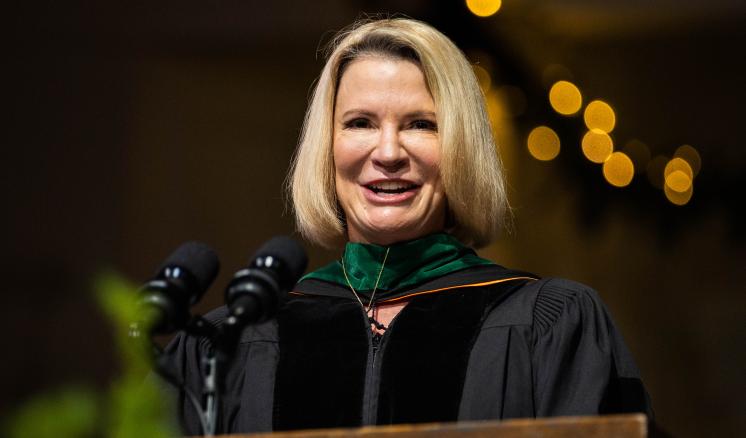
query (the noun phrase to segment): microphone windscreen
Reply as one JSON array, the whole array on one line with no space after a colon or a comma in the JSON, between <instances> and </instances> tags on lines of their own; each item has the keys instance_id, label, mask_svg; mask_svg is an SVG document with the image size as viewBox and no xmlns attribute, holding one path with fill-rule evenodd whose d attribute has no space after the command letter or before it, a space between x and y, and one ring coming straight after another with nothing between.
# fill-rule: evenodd
<instances>
[{"instance_id":1,"label":"microphone windscreen","mask_svg":"<svg viewBox=\"0 0 746 438\"><path fill-rule=\"evenodd\" d=\"M213 249L204 243L192 241L193 242L187 242L178 247L164 262L157 272L161 272L164 268L177 266L190 272L197 282L200 290L203 294L215 279L219 270L219 261L217 255Z\"/></svg>"},{"instance_id":2,"label":"microphone windscreen","mask_svg":"<svg viewBox=\"0 0 746 438\"><path fill-rule=\"evenodd\" d=\"M293 286L304 273L308 264L308 260L304 249L298 242L291 238L286 236L278 236L271 239L262 246L255 254L252 258L252 261L259 257L271 256L283 261L283 274L281 280L284 289L288 289Z\"/></svg>"}]
</instances>

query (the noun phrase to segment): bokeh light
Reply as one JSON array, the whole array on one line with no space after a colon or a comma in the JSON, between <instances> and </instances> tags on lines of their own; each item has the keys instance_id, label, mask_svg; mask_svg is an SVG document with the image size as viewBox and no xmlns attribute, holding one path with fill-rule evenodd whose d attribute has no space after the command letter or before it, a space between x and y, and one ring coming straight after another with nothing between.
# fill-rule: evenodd
<instances>
[{"instance_id":1,"label":"bokeh light","mask_svg":"<svg viewBox=\"0 0 746 438\"><path fill-rule=\"evenodd\" d=\"M474 64L472 67L479 84L484 94L486 94L490 88L492 82L490 74L485 68L479 65Z\"/></svg>"},{"instance_id":2,"label":"bokeh light","mask_svg":"<svg viewBox=\"0 0 746 438\"><path fill-rule=\"evenodd\" d=\"M681 158L675 157L667 163L664 169L664 178L665 186L676 192L681 193L687 192L690 188L692 186L694 174L692 169L688 162Z\"/></svg>"},{"instance_id":3,"label":"bokeh light","mask_svg":"<svg viewBox=\"0 0 746 438\"><path fill-rule=\"evenodd\" d=\"M693 193L693 185L690 185L688 190L684 192L678 192L672 189L667 185L665 185L664 190L665 195L668 200L675 205L682 206L688 203L692 197Z\"/></svg>"},{"instance_id":4,"label":"bokeh light","mask_svg":"<svg viewBox=\"0 0 746 438\"><path fill-rule=\"evenodd\" d=\"M614 129L616 121L616 117L614 112L610 105L601 100L594 100L587 105L584 114L584 121L589 130L597 129L607 133L609 133Z\"/></svg>"},{"instance_id":5,"label":"bokeh light","mask_svg":"<svg viewBox=\"0 0 746 438\"><path fill-rule=\"evenodd\" d=\"M630 184L635 173L633 161L628 156L622 152L613 152L606 160L603 165L603 174L606 180L612 185L618 187L624 187Z\"/></svg>"},{"instance_id":6,"label":"bokeh light","mask_svg":"<svg viewBox=\"0 0 746 438\"><path fill-rule=\"evenodd\" d=\"M659 189L663 189L664 183L664 170L669 160L668 158L662 155L658 155L648 162L646 169L648 179L651 184L655 187Z\"/></svg>"},{"instance_id":7,"label":"bokeh light","mask_svg":"<svg viewBox=\"0 0 746 438\"><path fill-rule=\"evenodd\" d=\"M482 17L488 17L495 14L499 10L501 6L502 2L501 0L466 0L466 4L469 10L475 15Z\"/></svg>"},{"instance_id":8,"label":"bokeh light","mask_svg":"<svg viewBox=\"0 0 746 438\"><path fill-rule=\"evenodd\" d=\"M538 160L547 161L554 159L559 154L560 148L560 141L559 137L554 130L546 126L538 126L532 130L529 134L527 142L528 149L531 155Z\"/></svg>"},{"instance_id":9,"label":"bokeh light","mask_svg":"<svg viewBox=\"0 0 746 438\"><path fill-rule=\"evenodd\" d=\"M595 163L602 163L613 153L613 141L609 135L605 132L597 129L594 129L587 132L584 136L581 143L583 152L587 159Z\"/></svg>"},{"instance_id":10,"label":"bokeh light","mask_svg":"<svg viewBox=\"0 0 746 438\"><path fill-rule=\"evenodd\" d=\"M571 115L577 113L580 109L582 105L582 96L577 86L570 82L562 80L555 83L551 88L549 94L549 100L552 107L555 111L563 115Z\"/></svg>"},{"instance_id":11,"label":"bokeh light","mask_svg":"<svg viewBox=\"0 0 746 438\"><path fill-rule=\"evenodd\" d=\"M675 151L674 156L683 159L691 166L694 177L698 174L701 168L701 158L697 150L693 147L686 144L681 146Z\"/></svg>"},{"instance_id":12,"label":"bokeh light","mask_svg":"<svg viewBox=\"0 0 746 438\"><path fill-rule=\"evenodd\" d=\"M633 162L636 174L645 171L647 165L651 158L651 154L647 145L641 141L636 139L633 139L626 143L622 150Z\"/></svg>"},{"instance_id":13,"label":"bokeh light","mask_svg":"<svg viewBox=\"0 0 746 438\"><path fill-rule=\"evenodd\" d=\"M676 170L665 177L665 183L666 187L674 191L681 193L686 192L692 185L692 181L690 177L684 172L680 170Z\"/></svg>"},{"instance_id":14,"label":"bokeh light","mask_svg":"<svg viewBox=\"0 0 746 438\"><path fill-rule=\"evenodd\" d=\"M664 169L664 178L666 178L672 173L676 171L680 171L687 175L691 180L695 176L691 167L688 162L681 158L676 157L668 161Z\"/></svg>"}]
</instances>

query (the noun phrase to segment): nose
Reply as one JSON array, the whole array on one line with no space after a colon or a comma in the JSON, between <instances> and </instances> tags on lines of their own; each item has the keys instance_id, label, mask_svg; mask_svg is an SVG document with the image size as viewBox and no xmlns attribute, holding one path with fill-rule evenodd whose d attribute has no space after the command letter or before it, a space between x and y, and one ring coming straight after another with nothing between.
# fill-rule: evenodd
<instances>
[{"instance_id":1,"label":"nose","mask_svg":"<svg viewBox=\"0 0 746 438\"><path fill-rule=\"evenodd\" d=\"M383 168L389 172L396 172L405 166L407 161L407 152L401 143L399 135L399 131L396 127L388 126L381 129L378 141L371 155L374 164Z\"/></svg>"}]
</instances>

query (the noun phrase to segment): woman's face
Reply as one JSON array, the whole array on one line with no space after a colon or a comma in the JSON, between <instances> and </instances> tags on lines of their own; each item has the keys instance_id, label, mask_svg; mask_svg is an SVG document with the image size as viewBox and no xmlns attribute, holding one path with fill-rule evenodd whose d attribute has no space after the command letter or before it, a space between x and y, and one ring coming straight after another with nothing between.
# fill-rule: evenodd
<instances>
[{"instance_id":1,"label":"woman's face","mask_svg":"<svg viewBox=\"0 0 746 438\"><path fill-rule=\"evenodd\" d=\"M441 158L435 106L420 68L414 62L384 58L372 55L359 58L349 64L340 81L335 104L333 150L336 190L339 202L346 216L349 241L384 245L417 238L444 229L446 204L446 199L439 172Z\"/></svg>"}]
</instances>

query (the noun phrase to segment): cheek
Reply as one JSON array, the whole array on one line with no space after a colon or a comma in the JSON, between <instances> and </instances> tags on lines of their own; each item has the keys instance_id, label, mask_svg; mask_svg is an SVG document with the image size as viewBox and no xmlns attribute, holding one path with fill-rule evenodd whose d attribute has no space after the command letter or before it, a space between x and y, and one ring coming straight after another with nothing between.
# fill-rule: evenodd
<instances>
[{"instance_id":1,"label":"cheek","mask_svg":"<svg viewBox=\"0 0 746 438\"><path fill-rule=\"evenodd\" d=\"M335 171L339 172L339 171L349 167L348 163L350 158L350 149L343 138L336 134L332 146L332 156L334 163Z\"/></svg>"},{"instance_id":2,"label":"cheek","mask_svg":"<svg viewBox=\"0 0 746 438\"><path fill-rule=\"evenodd\" d=\"M357 177L360 173L364 164L365 158L363 149L356 143L347 139L335 139L333 147L333 156L335 173L337 182L343 179L355 181Z\"/></svg>"},{"instance_id":3,"label":"cheek","mask_svg":"<svg viewBox=\"0 0 746 438\"><path fill-rule=\"evenodd\" d=\"M441 159L440 144L436 136L432 134L415 133L406 139L407 145L409 149L409 155L415 165L421 172L425 173L429 176L439 174L439 171Z\"/></svg>"},{"instance_id":4,"label":"cheek","mask_svg":"<svg viewBox=\"0 0 746 438\"><path fill-rule=\"evenodd\" d=\"M335 158L335 180L338 186L354 180L355 174L354 165L348 161L341 159Z\"/></svg>"},{"instance_id":5,"label":"cheek","mask_svg":"<svg viewBox=\"0 0 746 438\"><path fill-rule=\"evenodd\" d=\"M422 155L420 163L421 167L426 174L429 180L439 183L441 179L440 176L440 155L437 151Z\"/></svg>"},{"instance_id":6,"label":"cheek","mask_svg":"<svg viewBox=\"0 0 746 438\"><path fill-rule=\"evenodd\" d=\"M335 186L338 200L345 209L349 208L349 204L352 200L360 168L353 152L349 145L335 141L333 148L333 154L335 177Z\"/></svg>"},{"instance_id":7,"label":"cheek","mask_svg":"<svg viewBox=\"0 0 746 438\"><path fill-rule=\"evenodd\" d=\"M345 153L345 148L341 146L335 141L333 148L333 160L335 176L335 181L339 189L339 185L346 176L349 171L350 166L349 163L348 154Z\"/></svg>"}]
</instances>

